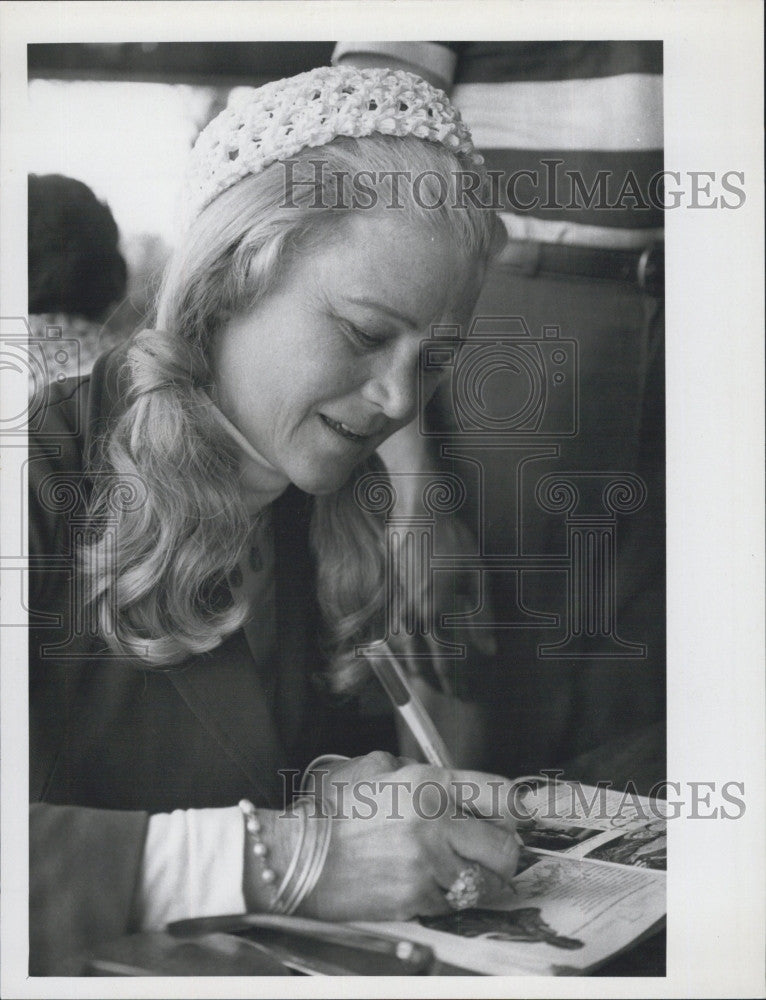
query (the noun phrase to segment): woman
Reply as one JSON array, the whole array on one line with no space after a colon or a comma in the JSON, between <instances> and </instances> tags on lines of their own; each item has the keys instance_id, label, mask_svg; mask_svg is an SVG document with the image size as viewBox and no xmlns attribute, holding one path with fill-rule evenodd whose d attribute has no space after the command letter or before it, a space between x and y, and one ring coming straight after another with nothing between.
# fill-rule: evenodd
<instances>
[{"instance_id":1,"label":"woman","mask_svg":"<svg viewBox=\"0 0 766 1000\"><path fill-rule=\"evenodd\" d=\"M171 919L250 909L302 913L328 919L408 918L475 904L487 879L512 877L518 852L513 823L463 816L455 781L469 781L475 807L490 812L510 789L480 773L442 771L375 752L333 765L328 811L304 802L285 812L297 775L320 750L375 751L374 734L364 732L363 700L369 665L356 648L382 636L387 594L383 524L364 494L365 475L381 472L377 446L416 416L420 344L434 324L466 323L496 238L493 217L459 192L481 180L469 134L441 92L404 72L324 68L262 88L212 121L195 145L186 196L190 224L161 289L156 327L98 361L91 376L53 387L42 425L30 440L30 501L33 631L31 641L31 972L54 972L62 955L134 929L158 928ZM434 379L421 385L421 400L435 389Z\"/></svg>"}]
</instances>

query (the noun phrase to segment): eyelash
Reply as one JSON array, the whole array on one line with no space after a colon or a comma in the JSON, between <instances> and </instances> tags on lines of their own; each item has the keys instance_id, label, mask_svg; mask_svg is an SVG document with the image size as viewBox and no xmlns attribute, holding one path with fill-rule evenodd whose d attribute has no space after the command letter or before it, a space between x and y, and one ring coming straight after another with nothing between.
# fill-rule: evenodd
<instances>
[{"instance_id":1,"label":"eyelash","mask_svg":"<svg viewBox=\"0 0 766 1000\"><path fill-rule=\"evenodd\" d=\"M351 339L355 341L356 345L364 349L373 349L380 346L384 342L381 338L370 336L350 322L346 321L343 325Z\"/></svg>"},{"instance_id":2,"label":"eyelash","mask_svg":"<svg viewBox=\"0 0 766 1000\"><path fill-rule=\"evenodd\" d=\"M384 342L384 338L376 337L367 334L352 323L348 321L343 321L342 325L348 337L354 341L356 347L362 350L373 350L381 346ZM439 382L449 369L448 365L442 369L434 369L424 377L429 381Z\"/></svg>"}]
</instances>

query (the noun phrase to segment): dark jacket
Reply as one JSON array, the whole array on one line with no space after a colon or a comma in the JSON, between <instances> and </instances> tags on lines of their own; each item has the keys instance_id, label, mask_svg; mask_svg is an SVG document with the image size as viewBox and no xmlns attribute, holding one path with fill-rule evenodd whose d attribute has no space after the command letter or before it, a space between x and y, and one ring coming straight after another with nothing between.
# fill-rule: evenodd
<instances>
[{"instance_id":1,"label":"dark jacket","mask_svg":"<svg viewBox=\"0 0 766 1000\"><path fill-rule=\"evenodd\" d=\"M256 662L241 629L216 649L163 672L139 669L134 662L108 654L102 640L82 625L73 564L74 547L86 526L84 511L95 475L100 471L97 442L119 411L125 388L120 385L121 350L101 357L90 376L51 386L48 402L30 439L29 469L30 579L30 800L32 804L30 831L30 972L38 974L53 972L61 955L130 930L130 907L149 813L176 809L229 806L246 796L260 806L277 806L284 800L279 768L302 769L316 750L336 749L323 741L333 711L311 685L311 675L321 666L315 640L317 622L308 535L310 498L291 487L274 504L278 644L275 662ZM273 689L276 675L276 694L270 701L264 691Z\"/></svg>"}]
</instances>

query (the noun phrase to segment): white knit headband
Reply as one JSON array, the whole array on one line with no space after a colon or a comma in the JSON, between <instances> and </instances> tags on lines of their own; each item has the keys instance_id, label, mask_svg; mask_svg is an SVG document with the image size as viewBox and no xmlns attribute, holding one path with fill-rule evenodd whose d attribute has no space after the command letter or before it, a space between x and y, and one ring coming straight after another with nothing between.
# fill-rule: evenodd
<instances>
[{"instance_id":1,"label":"white knit headband","mask_svg":"<svg viewBox=\"0 0 766 1000\"><path fill-rule=\"evenodd\" d=\"M360 138L376 133L398 136L413 136L442 145L476 165L483 162L460 115L444 93L414 74L399 69L340 67L324 67L267 84L219 114L201 132L192 151L185 186L184 211L190 223L210 202L244 176L261 172L273 162L293 156L303 148L323 146L339 135Z\"/></svg>"}]
</instances>

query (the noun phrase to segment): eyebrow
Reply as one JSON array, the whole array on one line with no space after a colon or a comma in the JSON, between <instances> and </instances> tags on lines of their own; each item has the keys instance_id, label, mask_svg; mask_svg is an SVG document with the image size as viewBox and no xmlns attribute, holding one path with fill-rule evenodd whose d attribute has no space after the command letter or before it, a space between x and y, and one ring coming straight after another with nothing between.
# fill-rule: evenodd
<instances>
[{"instance_id":1,"label":"eyebrow","mask_svg":"<svg viewBox=\"0 0 766 1000\"><path fill-rule=\"evenodd\" d=\"M346 300L354 304L378 310L403 323L412 329L417 329L418 325L416 321L409 316L381 302L363 297L346 296Z\"/></svg>"}]
</instances>

